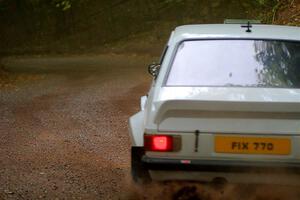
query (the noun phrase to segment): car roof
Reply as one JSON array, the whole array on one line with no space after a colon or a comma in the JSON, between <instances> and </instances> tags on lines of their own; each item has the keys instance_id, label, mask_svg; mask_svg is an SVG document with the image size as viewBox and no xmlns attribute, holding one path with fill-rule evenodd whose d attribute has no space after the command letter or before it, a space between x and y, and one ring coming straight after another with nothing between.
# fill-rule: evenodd
<instances>
[{"instance_id":1,"label":"car roof","mask_svg":"<svg viewBox=\"0 0 300 200\"><path fill-rule=\"evenodd\" d=\"M208 24L204 25L186 25L177 27L174 31L170 39L169 43L176 43L180 42L184 40L203 39L263 39L286 40L293 40L300 41L300 27L290 26L268 25L256 24L252 24L251 32L246 32L247 28L243 28L241 24Z\"/></svg>"}]
</instances>

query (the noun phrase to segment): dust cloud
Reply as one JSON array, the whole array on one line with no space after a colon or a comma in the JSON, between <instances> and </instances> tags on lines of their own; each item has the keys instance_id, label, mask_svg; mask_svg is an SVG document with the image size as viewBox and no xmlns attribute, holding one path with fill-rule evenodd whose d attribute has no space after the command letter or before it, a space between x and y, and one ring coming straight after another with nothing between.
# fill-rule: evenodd
<instances>
[{"instance_id":1,"label":"dust cloud","mask_svg":"<svg viewBox=\"0 0 300 200\"><path fill-rule=\"evenodd\" d=\"M127 193L122 196L122 200L128 199L133 200L155 200L159 199L168 200L300 200L300 188L298 187L274 185L266 185L244 184L228 184L221 187L217 187L210 183L186 182L179 182L173 181L171 182L158 182L143 186L137 185L133 183L129 183Z\"/></svg>"}]
</instances>

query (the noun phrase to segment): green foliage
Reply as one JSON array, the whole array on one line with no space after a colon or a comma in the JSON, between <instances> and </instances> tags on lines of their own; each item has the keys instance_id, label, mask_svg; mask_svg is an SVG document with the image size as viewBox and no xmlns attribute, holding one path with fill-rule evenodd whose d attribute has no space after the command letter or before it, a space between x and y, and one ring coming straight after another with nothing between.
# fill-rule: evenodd
<instances>
[{"instance_id":1,"label":"green foliage","mask_svg":"<svg viewBox=\"0 0 300 200\"><path fill-rule=\"evenodd\" d=\"M53 0L53 2L55 5L55 7L61 9L62 11L66 11L70 9L72 4L70 0Z\"/></svg>"},{"instance_id":2,"label":"green foliage","mask_svg":"<svg viewBox=\"0 0 300 200\"><path fill-rule=\"evenodd\" d=\"M256 1L260 6L269 7L273 7L281 1L279 0L256 0Z\"/></svg>"},{"instance_id":3,"label":"green foliage","mask_svg":"<svg viewBox=\"0 0 300 200\"><path fill-rule=\"evenodd\" d=\"M75 1L81 1L79 0L53 0L49 1L41 0L23 0L26 1L35 7L37 7L41 5L49 5L49 3L54 6L54 7L59 9L63 11L69 10L71 7L74 2L75 4Z\"/></svg>"},{"instance_id":4,"label":"green foliage","mask_svg":"<svg viewBox=\"0 0 300 200\"><path fill-rule=\"evenodd\" d=\"M173 3L182 2L184 0L164 0L165 3Z\"/></svg>"},{"instance_id":5,"label":"green foliage","mask_svg":"<svg viewBox=\"0 0 300 200\"><path fill-rule=\"evenodd\" d=\"M264 23L270 24L274 23L277 11L280 7L282 3L282 1L280 0L256 0L256 2L260 5L263 10L259 16L258 15L258 19L262 21Z\"/></svg>"},{"instance_id":6,"label":"green foliage","mask_svg":"<svg viewBox=\"0 0 300 200\"><path fill-rule=\"evenodd\" d=\"M257 2L261 5L265 5L268 0L257 0Z\"/></svg>"}]
</instances>

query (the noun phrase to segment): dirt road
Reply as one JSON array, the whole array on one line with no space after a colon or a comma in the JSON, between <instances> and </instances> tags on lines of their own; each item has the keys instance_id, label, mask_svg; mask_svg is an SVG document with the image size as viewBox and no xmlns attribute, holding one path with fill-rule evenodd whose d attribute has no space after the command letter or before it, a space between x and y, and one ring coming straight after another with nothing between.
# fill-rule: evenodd
<instances>
[{"instance_id":1,"label":"dirt road","mask_svg":"<svg viewBox=\"0 0 300 200\"><path fill-rule=\"evenodd\" d=\"M17 73L37 74L42 75L43 79L24 85L18 85L14 88L1 91L0 110L0 198L47 198L52 199L63 197L81 199L93 198L102 199L114 199L121 196L127 183L126 177L129 173L130 153L129 149L130 145L127 128L127 117L138 110L138 98L146 92L150 79L146 72L146 64L150 59L146 57L106 56L89 57L11 59L6 61L6 68Z\"/></svg>"},{"instance_id":2,"label":"dirt road","mask_svg":"<svg viewBox=\"0 0 300 200\"><path fill-rule=\"evenodd\" d=\"M33 74L42 78L26 83L19 82L15 87L2 89L0 95L0 199L164 199L295 199L299 199L298 188L294 188L258 187L245 187L230 186L224 191L217 191L207 186L195 183L186 184L184 188L175 183L167 183L155 184L146 189L139 188L130 182L130 143L127 130L127 121L129 116L138 110L140 96L146 93L151 79L146 72L146 64L153 60L148 56L102 55L100 56L92 56L45 58L25 58L9 59L5 61L6 68L15 73Z\"/></svg>"}]
</instances>

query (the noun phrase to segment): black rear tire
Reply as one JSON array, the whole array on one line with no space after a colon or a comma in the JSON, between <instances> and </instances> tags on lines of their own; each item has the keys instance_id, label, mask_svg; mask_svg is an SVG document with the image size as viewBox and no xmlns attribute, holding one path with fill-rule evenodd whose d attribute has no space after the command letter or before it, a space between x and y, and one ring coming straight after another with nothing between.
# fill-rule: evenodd
<instances>
[{"instance_id":1,"label":"black rear tire","mask_svg":"<svg viewBox=\"0 0 300 200\"><path fill-rule=\"evenodd\" d=\"M151 183L151 178L148 170L142 162L142 157L145 153L144 148L142 147L132 147L131 152L131 173L133 181L138 184L142 185Z\"/></svg>"}]
</instances>

